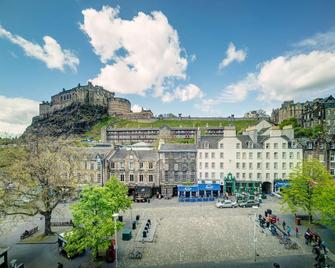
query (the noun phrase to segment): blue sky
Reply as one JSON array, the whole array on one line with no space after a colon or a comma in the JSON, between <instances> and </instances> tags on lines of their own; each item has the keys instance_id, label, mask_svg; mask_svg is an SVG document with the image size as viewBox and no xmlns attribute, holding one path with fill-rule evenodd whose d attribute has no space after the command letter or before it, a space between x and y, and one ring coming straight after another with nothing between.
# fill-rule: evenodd
<instances>
[{"instance_id":1,"label":"blue sky","mask_svg":"<svg viewBox=\"0 0 335 268\"><path fill-rule=\"evenodd\" d=\"M139 106L151 109L156 114L173 112L186 115L209 116L242 115L249 110L264 109L269 112L274 107L278 107L283 100L290 99L301 101L319 96L323 97L335 92L335 34L334 1L145 1L29 1L1 0L0 8L0 132L19 133L30 123L31 119L38 111L38 101L47 100L63 88L67 89L91 80L129 99L137 110Z\"/></svg>"}]
</instances>

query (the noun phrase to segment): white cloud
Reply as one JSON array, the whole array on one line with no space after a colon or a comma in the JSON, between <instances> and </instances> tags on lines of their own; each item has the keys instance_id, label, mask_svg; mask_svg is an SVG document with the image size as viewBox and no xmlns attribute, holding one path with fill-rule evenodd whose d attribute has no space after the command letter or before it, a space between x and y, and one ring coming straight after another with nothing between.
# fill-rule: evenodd
<instances>
[{"instance_id":1,"label":"white cloud","mask_svg":"<svg viewBox=\"0 0 335 268\"><path fill-rule=\"evenodd\" d=\"M257 72L250 74L245 78L238 82L227 86L223 91L223 102L240 102L246 99L247 95L250 91L255 90L258 94L257 99L263 101L281 101L293 99L299 100L304 98L308 95L309 98L315 97L319 96L321 92L326 93L334 89L335 85L335 53L324 51L312 51L310 53L286 56L281 56L265 62L259 65L259 69Z\"/></svg>"},{"instance_id":2,"label":"white cloud","mask_svg":"<svg viewBox=\"0 0 335 268\"><path fill-rule=\"evenodd\" d=\"M180 86L174 91L165 92L161 97L162 101L166 103L172 101L176 99L181 100L179 101L184 102L192 100L196 98L202 98L204 95L200 88L197 86L193 84L188 84L185 86Z\"/></svg>"},{"instance_id":3,"label":"white cloud","mask_svg":"<svg viewBox=\"0 0 335 268\"><path fill-rule=\"evenodd\" d=\"M193 84L189 84L182 88L178 87L176 90L175 94L176 98L180 99L183 102L191 100L195 98L201 98L203 97L203 93L200 88Z\"/></svg>"},{"instance_id":4,"label":"white cloud","mask_svg":"<svg viewBox=\"0 0 335 268\"><path fill-rule=\"evenodd\" d=\"M241 62L243 62L245 59L247 55L246 51L241 49L240 50L236 50L236 48L234 44L232 43L230 43L226 52L226 57L220 62L219 66L219 70L221 70L228 66L228 65L234 61Z\"/></svg>"},{"instance_id":5,"label":"white cloud","mask_svg":"<svg viewBox=\"0 0 335 268\"><path fill-rule=\"evenodd\" d=\"M246 78L236 83L231 84L226 87L223 92L220 99L224 102L230 102L234 103L235 102L239 102L243 101L246 97L249 91L253 90L257 88L257 83L254 73L249 73Z\"/></svg>"},{"instance_id":6,"label":"white cloud","mask_svg":"<svg viewBox=\"0 0 335 268\"><path fill-rule=\"evenodd\" d=\"M335 49L335 29L329 30L331 31L321 33L317 33L313 36L305 39L299 42L294 44L293 46L299 48L313 49L320 50L334 51Z\"/></svg>"},{"instance_id":7,"label":"white cloud","mask_svg":"<svg viewBox=\"0 0 335 268\"><path fill-rule=\"evenodd\" d=\"M170 92L168 92L164 93L161 97L162 101L165 103L167 103L173 101L175 99L175 95L174 94Z\"/></svg>"},{"instance_id":8,"label":"white cloud","mask_svg":"<svg viewBox=\"0 0 335 268\"><path fill-rule=\"evenodd\" d=\"M162 12L156 11L148 15L140 12L130 20L120 18L118 8L113 8L105 5L100 11L91 8L83 10L84 21L80 26L81 30L87 34L96 54L100 57L101 62L105 64L98 75L91 80L94 84L98 84L109 90L126 94L134 94L145 95L148 90L153 89L156 95L166 100L170 98L166 95L166 88L164 87L169 79L180 79L184 80L186 77L187 59L181 55L182 49L180 48L178 34L176 30L170 25L167 18Z\"/></svg>"},{"instance_id":9,"label":"white cloud","mask_svg":"<svg viewBox=\"0 0 335 268\"><path fill-rule=\"evenodd\" d=\"M62 49L58 42L50 36L44 36L43 38L44 42L43 46L31 42L17 35L11 33L5 29L0 25L0 37L8 39L11 42L21 47L24 51L27 56L35 58L45 63L49 69L58 69L64 72L64 67L67 66L76 72L76 69L79 64L79 59L71 51L66 49Z\"/></svg>"},{"instance_id":10,"label":"white cloud","mask_svg":"<svg viewBox=\"0 0 335 268\"><path fill-rule=\"evenodd\" d=\"M31 124L32 117L36 116L39 112L39 102L33 100L21 98L8 98L4 96L0 96L0 133L7 133L17 135L22 134L27 126Z\"/></svg>"},{"instance_id":11,"label":"white cloud","mask_svg":"<svg viewBox=\"0 0 335 268\"><path fill-rule=\"evenodd\" d=\"M140 105L136 104L134 104L131 109L134 113L141 112L142 111L142 107Z\"/></svg>"},{"instance_id":12,"label":"white cloud","mask_svg":"<svg viewBox=\"0 0 335 268\"><path fill-rule=\"evenodd\" d=\"M318 96L321 91L329 91L330 89L335 87L335 53L320 51L313 51L307 54L301 54L287 57L281 56L269 61L263 63L257 77L257 82L259 86L259 100L276 100L281 101L291 99L300 99L306 97L306 93L310 97Z\"/></svg>"}]
</instances>

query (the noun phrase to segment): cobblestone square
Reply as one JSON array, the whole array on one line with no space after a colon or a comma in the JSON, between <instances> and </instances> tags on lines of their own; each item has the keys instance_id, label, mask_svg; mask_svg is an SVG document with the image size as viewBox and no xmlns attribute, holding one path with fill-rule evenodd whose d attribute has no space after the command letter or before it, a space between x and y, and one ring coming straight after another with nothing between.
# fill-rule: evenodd
<instances>
[{"instance_id":1,"label":"cobblestone square","mask_svg":"<svg viewBox=\"0 0 335 268\"><path fill-rule=\"evenodd\" d=\"M254 244L254 224L255 214L263 214L265 209L269 208L273 209L274 213L279 212L279 207L277 203L272 201L266 201L259 209L249 208L238 208L218 209L213 202L207 203L180 203L175 199L170 200L154 200L149 204L134 204L132 211L128 211L124 214L125 220L135 219L135 215L139 214L142 218L153 218L157 220L157 225L154 242L148 243L134 242L134 238L130 241L123 241L119 238L119 261L120 267L126 267L153 266L165 264L176 264L210 262L217 263L224 261L239 259L248 261L253 260L255 255ZM264 257L292 255L300 255L304 253L303 249L293 250L286 250L283 245L280 245L278 239L272 236L268 230L262 232L257 222L256 227L256 251L259 258ZM143 253L143 258L140 260L129 260L128 255L133 248L139 248ZM138 227L133 236L137 234Z\"/></svg>"}]
</instances>

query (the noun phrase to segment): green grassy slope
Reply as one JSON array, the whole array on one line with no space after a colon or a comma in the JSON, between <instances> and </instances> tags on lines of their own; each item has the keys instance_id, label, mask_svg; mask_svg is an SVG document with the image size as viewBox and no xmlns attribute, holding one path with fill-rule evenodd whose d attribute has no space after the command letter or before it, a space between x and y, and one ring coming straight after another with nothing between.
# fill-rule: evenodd
<instances>
[{"instance_id":1,"label":"green grassy slope","mask_svg":"<svg viewBox=\"0 0 335 268\"><path fill-rule=\"evenodd\" d=\"M100 140L100 132L101 128L111 126L114 128L159 128L165 125L172 127L196 127L205 128L206 126L211 127L215 127L233 125L236 127L238 133L245 129L249 126L257 124L258 121L249 119L243 120L214 120L198 119L194 120L190 119L181 119L183 120L175 119L163 119L157 120L153 122L143 122L133 121L121 119L117 117L106 117L93 127L91 131L87 132L85 136L91 137L95 140Z\"/></svg>"}]
</instances>

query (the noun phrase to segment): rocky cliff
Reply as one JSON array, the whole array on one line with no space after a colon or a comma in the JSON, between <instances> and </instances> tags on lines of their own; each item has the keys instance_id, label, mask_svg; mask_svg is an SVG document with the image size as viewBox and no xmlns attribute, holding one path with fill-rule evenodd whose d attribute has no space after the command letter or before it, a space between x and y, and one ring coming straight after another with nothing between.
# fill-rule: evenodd
<instances>
[{"instance_id":1,"label":"rocky cliff","mask_svg":"<svg viewBox=\"0 0 335 268\"><path fill-rule=\"evenodd\" d=\"M29 139L33 137L45 136L54 137L63 137L63 138L80 136L91 129L93 125L94 125L107 115L107 109L99 106L95 106L83 104L73 104L63 109L58 111L57 111L47 117L43 118L38 118L34 119L31 125L27 128L22 136L23 139Z\"/></svg>"}]
</instances>

